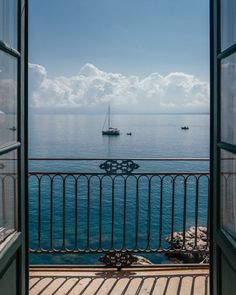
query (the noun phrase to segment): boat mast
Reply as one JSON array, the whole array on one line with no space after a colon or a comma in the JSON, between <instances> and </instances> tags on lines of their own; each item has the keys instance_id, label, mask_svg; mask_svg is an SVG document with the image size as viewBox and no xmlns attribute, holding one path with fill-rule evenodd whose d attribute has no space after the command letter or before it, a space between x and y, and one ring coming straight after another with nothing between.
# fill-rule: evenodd
<instances>
[{"instance_id":1,"label":"boat mast","mask_svg":"<svg viewBox=\"0 0 236 295\"><path fill-rule=\"evenodd\" d=\"M110 129L110 103L108 106L108 129Z\"/></svg>"}]
</instances>

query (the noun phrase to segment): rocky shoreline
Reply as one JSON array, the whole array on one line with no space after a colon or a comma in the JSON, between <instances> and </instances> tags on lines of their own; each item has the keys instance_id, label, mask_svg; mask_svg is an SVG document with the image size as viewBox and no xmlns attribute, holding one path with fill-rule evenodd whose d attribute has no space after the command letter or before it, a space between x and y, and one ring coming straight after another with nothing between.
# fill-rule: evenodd
<instances>
[{"instance_id":1,"label":"rocky shoreline","mask_svg":"<svg viewBox=\"0 0 236 295\"><path fill-rule=\"evenodd\" d=\"M206 227L202 227L200 226L196 229L193 225L192 227L185 231L185 235L183 232L174 232L172 237L170 233L170 235L166 236L166 240L169 244L169 248L170 252L165 254L169 259L169 263L177 263L175 264L184 263L209 263L209 237L208 232ZM122 254L118 253L110 253L102 257L101 261L106 264L116 265L118 260L121 269L122 267L122 263L130 265L126 263L127 258L125 253ZM153 264L150 260L145 257L141 256L128 254L129 261L133 261L130 263L137 266L147 266Z\"/></svg>"},{"instance_id":2,"label":"rocky shoreline","mask_svg":"<svg viewBox=\"0 0 236 295\"><path fill-rule=\"evenodd\" d=\"M185 244L184 241L184 236L183 232L173 232L173 241L171 235L166 236L166 240L170 245L170 249L177 250L186 249L186 252L172 253L165 254L172 259L176 259L182 262L205 263L209 262L209 254L203 252L209 248L209 241L207 229L208 228L199 226L196 230L194 226L191 226L185 233ZM197 250L195 253L190 251Z\"/></svg>"}]
</instances>

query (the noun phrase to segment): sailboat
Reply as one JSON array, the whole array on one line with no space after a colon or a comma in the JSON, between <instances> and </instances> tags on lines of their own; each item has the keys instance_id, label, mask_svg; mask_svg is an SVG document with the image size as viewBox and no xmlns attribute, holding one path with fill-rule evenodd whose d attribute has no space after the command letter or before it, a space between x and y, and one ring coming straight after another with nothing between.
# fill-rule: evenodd
<instances>
[{"instance_id":1,"label":"sailboat","mask_svg":"<svg viewBox=\"0 0 236 295\"><path fill-rule=\"evenodd\" d=\"M102 135L115 136L119 136L120 134L120 130L116 129L118 128L111 127L111 120L110 109L110 105L108 105L108 110L107 115L105 119L105 121L103 126ZM107 130L104 130L104 128L107 120L108 124L107 122Z\"/></svg>"}]
</instances>

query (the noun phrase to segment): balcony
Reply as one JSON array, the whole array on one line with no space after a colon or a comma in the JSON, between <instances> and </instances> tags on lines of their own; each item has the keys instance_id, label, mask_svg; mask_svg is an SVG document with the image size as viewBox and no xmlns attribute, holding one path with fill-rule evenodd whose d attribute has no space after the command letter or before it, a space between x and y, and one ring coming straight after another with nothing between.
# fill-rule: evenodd
<instances>
[{"instance_id":1,"label":"balcony","mask_svg":"<svg viewBox=\"0 0 236 295\"><path fill-rule=\"evenodd\" d=\"M31 294L156 294L157 290L162 290L162 294L207 294L209 287L208 277L209 241L208 221L209 217L209 184L208 159L202 159L115 159L44 159L30 159L29 188L30 248L31 271L30 276Z\"/></svg>"}]
</instances>

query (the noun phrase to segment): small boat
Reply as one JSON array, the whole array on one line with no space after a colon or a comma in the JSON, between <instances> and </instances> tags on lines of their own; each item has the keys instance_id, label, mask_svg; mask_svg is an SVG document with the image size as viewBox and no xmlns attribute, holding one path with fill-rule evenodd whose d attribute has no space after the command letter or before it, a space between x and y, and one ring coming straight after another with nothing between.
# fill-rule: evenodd
<instances>
[{"instance_id":1,"label":"small boat","mask_svg":"<svg viewBox=\"0 0 236 295\"><path fill-rule=\"evenodd\" d=\"M180 128L183 130L189 130L189 127L188 126L184 126Z\"/></svg>"},{"instance_id":2,"label":"small boat","mask_svg":"<svg viewBox=\"0 0 236 295\"><path fill-rule=\"evenodd\" d=\"M9 130L14 131L16 131L16 127L14 126L10 128L9 129Z\"/></svg>"},{"instance_id":3,"label":"small boat","mask_svg":"<svg viewBox=\"0 0 236 295\"><path fill-rule=\"evenodd\" d=\"M120 134L120 130L116 129L118 128L111 127L111 121L110 108L110 104L108 107L107 117L106 115L105 121L103 126L102 135L113 136L119 136ZM106 121L108 121L108 125L106 130L104 130L104 127L106 123Z\"/></svg>"},{"instance_id":4,"label":"small boat","mask_svg":"<svg viewBox=\"0 0 236 295\"><path fill-rule=\"evenodd\" d=\"M130 132L128 133L126 134L130 136L133 134Z\"/></svg>"}]
</instances>

